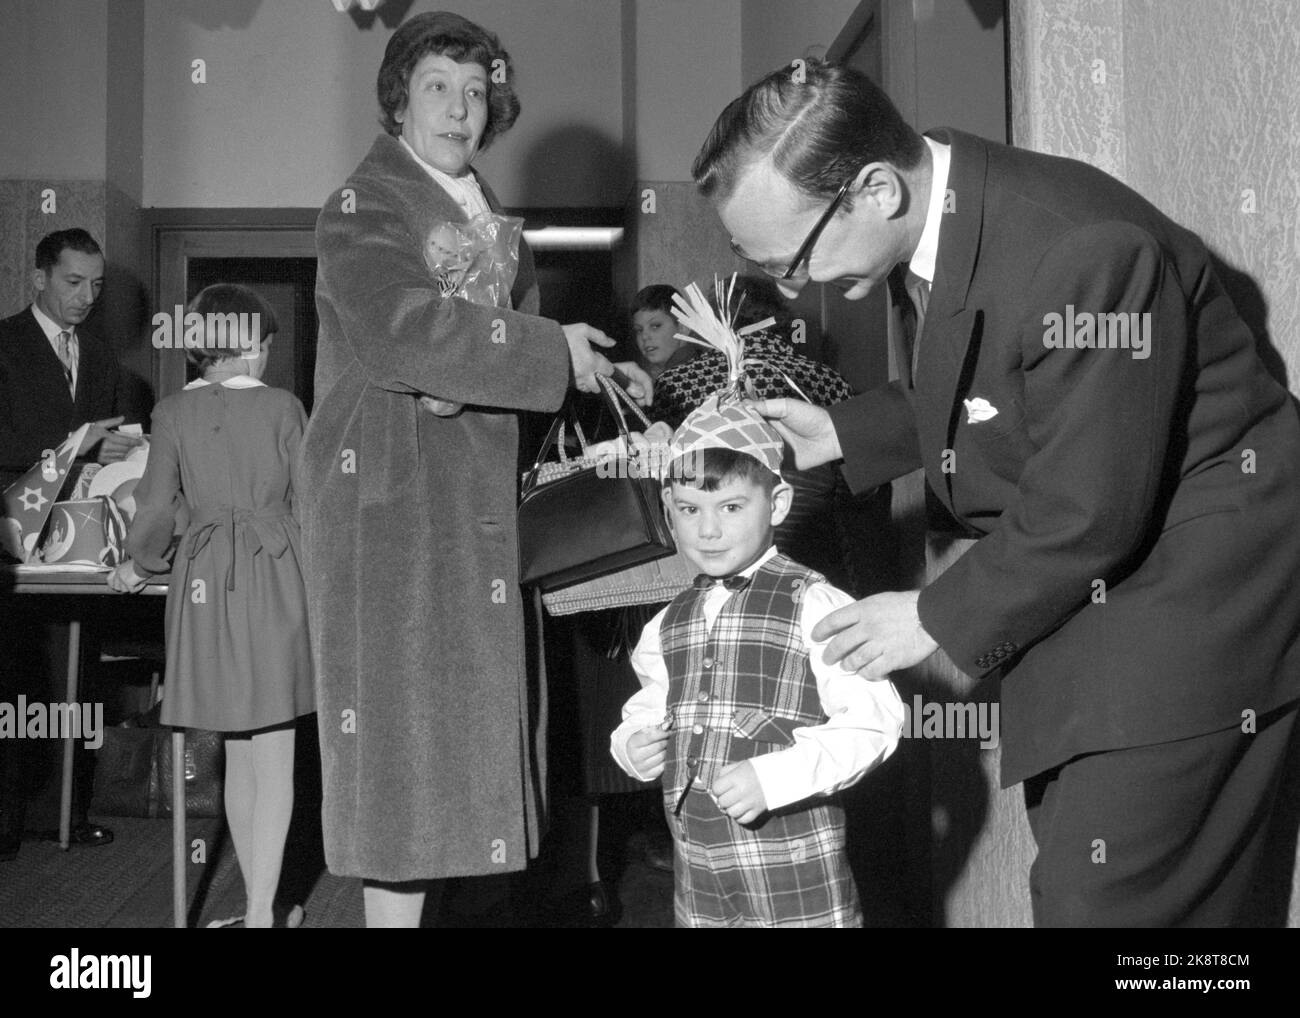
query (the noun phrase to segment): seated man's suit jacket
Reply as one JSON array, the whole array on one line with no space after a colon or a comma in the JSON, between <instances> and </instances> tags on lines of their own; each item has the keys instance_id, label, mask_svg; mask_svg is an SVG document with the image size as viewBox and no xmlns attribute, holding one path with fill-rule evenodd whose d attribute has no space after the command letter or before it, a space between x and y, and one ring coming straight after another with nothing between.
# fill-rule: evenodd
<instances>
[{"instance_id":1,"label":"seated man's suit jacket","mask_svg":"<svg viewBox=\"0 0 1300 1018\"><path fill-rule=\"evenodd\" d=\"M922 625L963 670L976 678L1001 671L1002 781L1006 787L1084 753L1159 743L1228 728L1300 697L1300 424L1292 397L1266 373L1252 336L1216 277L1204 244L1117 180L1080 162L1029 153L945 129L932 136L951 145L950 207L941 224L936 268L912 390L894 382L831 409L850 486L868 489L923 465L932 493L979 541L920 594ZM1066 318L1125 311L1149 316L1149 357L1134 357L1132 349L1053 349L1045 339L1051 314ZM971 416L966 401L985 400L997 414Z\"/></svg>"},{"instance_id":2,"label":"seated man's suit jacket","mask_svg":"<svg viewBox=\"0 0 1300 1018\"><path fill-rule=\"evenodd\" d=\"M57 447L73 430L88 422L116 416L123 400L120 368L110 344L83 326L77 329L79 356L75 401L69 391L62 364L29 307L0 323L0 489L37 463L45 449Z\"/></svg>"}]
</instances>

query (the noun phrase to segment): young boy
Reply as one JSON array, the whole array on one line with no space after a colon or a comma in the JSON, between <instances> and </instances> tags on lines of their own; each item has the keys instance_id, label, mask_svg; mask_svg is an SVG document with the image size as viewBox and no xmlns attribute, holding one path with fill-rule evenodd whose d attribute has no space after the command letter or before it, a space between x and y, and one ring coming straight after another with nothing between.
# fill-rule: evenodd
<instances>
[{"instance_id":1,"label":"young boy","mask_svg":"<svg viewBox=\"0 0 1300 1018\"><path fill-rule=\"evenodd\" d=\"M663 779L664 806L675 841L675 917L678 926L861 926L861 911L846 857L843 811L828 795L852 784L896 749L903 717L902 703L890 681L871 682L821 660L824 644L813 643L810 632L825 615L853 601L818 575L775 551L772 530L789 512L792 490L779 476L782 444L779 434L741 405L706 406L686 420L674 437L663 499L678 548L702 574L647 625L631 660L643 687L623 708L624 723L611 736L611 752L626 772L642 780Z\"/></svg>"}]
</instances>

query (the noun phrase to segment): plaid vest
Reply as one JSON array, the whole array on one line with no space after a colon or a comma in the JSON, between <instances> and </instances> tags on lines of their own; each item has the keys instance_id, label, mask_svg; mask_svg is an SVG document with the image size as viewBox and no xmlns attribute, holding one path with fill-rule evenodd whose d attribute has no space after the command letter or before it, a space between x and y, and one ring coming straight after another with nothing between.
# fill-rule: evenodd
<instances>
[{"instance_id":1,"label":"plaid vest","mask_svg":"<svg viewBox=\"0 0 1300 1018\"><path fill-rule=\"evenodd\" d=\"M745 588L732 594L722 608L711 631L707 631L702 605L709 591L689 587L670 603L661 626L661 647L669 678L667 721L672 725L662 787L676 809L694 783L710 789L717 771L726 764L785 748L793 743L792 729L826 722L799 622L804 588L825 578L779 553L758 568Z\"/></svg>"}]
</instances>

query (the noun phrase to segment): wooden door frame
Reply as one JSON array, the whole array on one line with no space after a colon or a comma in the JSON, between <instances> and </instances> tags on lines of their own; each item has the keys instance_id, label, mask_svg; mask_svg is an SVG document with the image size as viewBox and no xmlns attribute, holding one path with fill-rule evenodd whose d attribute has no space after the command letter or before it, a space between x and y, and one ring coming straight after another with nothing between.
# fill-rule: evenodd
<instances>
[{"instance_id":1,"label":"wooden door frame","mask_svg":"<svg viewBox=\"0 0 1300 1018\"><path fill-rule=\"evenodd\" d=\"M319 210L314 208L152 209L143 210L143 223L148 242L149 274L155 309L165 311L186 303L189 261L193 258L316 258L314 232ZM162 355L176 351L152 351L151 381L158 400L184 387L186 367L184 357Z\"/></svg>"}]
</instances>

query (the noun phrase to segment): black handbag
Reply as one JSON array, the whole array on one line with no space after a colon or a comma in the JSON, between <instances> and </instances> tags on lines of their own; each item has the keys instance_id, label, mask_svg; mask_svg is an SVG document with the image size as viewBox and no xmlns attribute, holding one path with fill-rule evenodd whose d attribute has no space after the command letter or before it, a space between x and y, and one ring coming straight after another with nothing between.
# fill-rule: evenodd
<instances>
[{"instance_id":1,"label":"black handbag","mask_svg":"<svg viewBox=\"0 0 1300 1018\"><path fill-rule=\"evenodd\" d=\"M660 484L656 478L642 475L638 460L622 457L598 463L587 455L587 443L579 425L574 427L584 454L581 459L567 456L564 441L565 421L572 416L571 404L557 415L523 484L517 519L521 584L549 591L674 554L675 548L661 508ZM612 411L626 450L630 448L629 431L621 406L628 405L648 429L649 421L628 395L611 380L598 375L605 400ZM544 463L553 445L559 450L560 463Z\"/></svg>"},{"instance_id":2,"label":"black handbag","mask_svg":"<svg viewBox=\"0 0 1300 1018\"><path fill-rule=\"evenodd\" d=\"M94 787L90 810L94 815L158 818L172 817L172 729L159 723L160 704L151 709L128 719L119 726L105 728L103 743L97 751ZM187 818L215 818L223 815L224 744L221 733L191 729L185 732L185 789Z\"/></svg>"}]
</instances>

